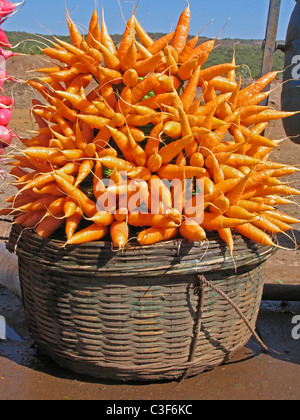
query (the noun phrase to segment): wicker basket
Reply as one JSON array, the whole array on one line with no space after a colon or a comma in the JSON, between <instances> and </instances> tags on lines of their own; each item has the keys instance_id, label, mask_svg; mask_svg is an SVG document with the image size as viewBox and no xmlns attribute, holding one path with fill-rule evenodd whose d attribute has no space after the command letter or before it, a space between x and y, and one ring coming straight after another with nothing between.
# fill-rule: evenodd
<instances>
[{"instance_id":1,"label":"wicker basket","mask_svg":"<svg viewBox=\"0 0 300 420\"><path fill-rule=\"evenodd\" d=\"M62 243L56 240L42 240L34 232L13 227L8 248L19 256L19 269L25 310L30 330L41 352L49 356L61 366L81 374L124 381L134 380L147 381L188 377L216 367L226 361L238 350L246 344L254 332L261 301L264 280L261 271L263 262L275 253L273 248L258 245L237 235L235 239L235 263L228 253L225 244L213 236L207 244L191 244L182 240L175 240L149 247L140 247L133 243L129 244L124 251L114 252L110 243L102 242L73 247L62 248Z\"/></svg>"}]
</instances>

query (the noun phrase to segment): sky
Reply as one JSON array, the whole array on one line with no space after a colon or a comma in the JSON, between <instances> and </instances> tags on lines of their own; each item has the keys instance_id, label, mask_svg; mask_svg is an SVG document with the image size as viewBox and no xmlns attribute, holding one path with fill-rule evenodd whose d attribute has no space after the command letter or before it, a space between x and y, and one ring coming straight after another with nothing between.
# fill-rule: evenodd
<instances>
[{"instance_id":1,"label":"sky","mask_svg":"<svg viewBox=\"0 0 300 420\"><path fill-rule=\"evenodd\" d=\"M222 31L220 38L264 39L265 37L269 5L269 0L189 0L192 16L190 34L195 35L203 29L202 36L215 37ZM5 31L23 31L31 33L63 35L68 35L65 17L65 2L73 20L83 29L87 28L94 9L95 0L25 0L25 3L19 12L13 16L2 26ZM165 33L174 29L181 13L186 7L186 0L140 0L136 16L148 32L160 32ZM102 0L104 9L107 27L112 35L123 33L125 26L120 10L119 1L122 8L125 21L129 19L137 0ZM295 0L281 0L281 11L277 39L281 41L285 39L289 21L295 5ZM101 0L98 1L101 9Z\"/></svg>"}]
</instances>

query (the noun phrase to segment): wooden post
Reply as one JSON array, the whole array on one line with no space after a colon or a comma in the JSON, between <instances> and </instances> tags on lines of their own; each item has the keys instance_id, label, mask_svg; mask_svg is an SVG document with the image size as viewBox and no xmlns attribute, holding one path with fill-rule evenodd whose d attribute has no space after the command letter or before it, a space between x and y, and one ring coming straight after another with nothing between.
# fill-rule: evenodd
<instances>
[{"instance_id":1,"label":"wooden post","mask_svg":"<svg viewBox=\"0 0 300 420\"><path fill-rule=\"evenodd\" d=\"M264 41L263 50L263 57L261 77L268 73L272 71L274 62L274 55L276 48L276 42L278 26L281 3L281 0L270 0L269 13L266 32L266 36ZM268 105L268 99L267 99L260 105ZM265 89L269 91L269 86Z\"/></svg>"}]
</instances>

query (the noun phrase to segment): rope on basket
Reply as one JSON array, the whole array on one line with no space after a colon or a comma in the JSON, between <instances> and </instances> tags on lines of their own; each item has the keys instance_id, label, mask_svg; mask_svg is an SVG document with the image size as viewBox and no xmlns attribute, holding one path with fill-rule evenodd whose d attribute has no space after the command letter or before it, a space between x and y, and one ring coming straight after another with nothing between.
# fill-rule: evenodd
<instances>
[{"instance_id":1,"label":"rope on basket","mask_svg":"<svg viewBox=\"0 0 300 420\"><path fill-rule=\"evenodd\" d=\"M202 282L202 277L204 280L204 276L199 276L200 283L199 285L195 285L195 293L198 294L199 298L198 306L197 311L197 315L195 324L194 329L194 333L189 357L188 364L192 363L195 357L195 354L199 336L201 330L202 324L202 319L204 303L205 291L205 285L203 280ZM190 370L189 366L184 373L181 379L181 380L185 380L189 374Z\"/></svg>"},{"instance_id":2,"label":"rope on basket","mask_svg":"<svg viewBox=\"0 0 300 420\"><path fill-rule=\"evenodd\" d=\"M266 353L268 351L268 347L265 345L247 319L243 314L236 304L227 296L224 292L214 285L203 276L199 276L201 282L211 288L223 297L236 311L245 323L251 332L263 349Z\"/></svg>"},{"instance_id":3,"label":"rope on basket","mask_svg":"<svg viewBox=\"0 0 300 420\"><path fill-rule=\"evenodd\" d=\"M206 279L204 275L198 276L200 282L200 286L196 286L195 292L197 289L200 298L197 311L197 316L194 329L194 332L188 364L191 365L194 360L195 356L196 348L198 340L202 325L202 319L204 302L205 290L205 286L208 286L216 292L228 302L235 310L241 318L244 321L248 328L266 353L268 350L268 348L263 342L250 323L235 303L221 290L217 287L211 282ZM181 381L186 379L188 377L191 367L188 367L182 376Z\"/></svg>"}]
</instances>

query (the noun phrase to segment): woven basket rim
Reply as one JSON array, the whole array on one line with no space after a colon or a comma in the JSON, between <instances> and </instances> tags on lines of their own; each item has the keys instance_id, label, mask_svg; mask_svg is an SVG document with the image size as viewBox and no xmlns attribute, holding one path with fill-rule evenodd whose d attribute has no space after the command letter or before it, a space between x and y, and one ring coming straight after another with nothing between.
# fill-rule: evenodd
<instances>
[{"instance_id":1,"label":"woven basket rim","mask_svg":"<svg viewBox=\"0 0 300 420\"><path fill-rule=\"evenodd\" d=\"M29 259L35 258L50 268L54 265L58 269L71 273L76 271L76 267L80 266L83 271L87 273L97 271L98 274L104 273L111 277L118 275L143 277L146 271L149 276L163 275L208 273L214 271L233 271L239 268L248 268L257 266L263 263L276 252L276 248L257 244L239 234L234 234L235 240L234 259L231 255L226 244L215 234L209 235L209 242L199 243L192 243L180 238L147 246L136 245L133 241L128 243L123 250L113 250L111 242L101 241L63 247L63 242L55 238L44 239L40 237L32 230L25 230L20 227L13 227L8 246L9 251Z\"/></svg>"}]
</instances>

